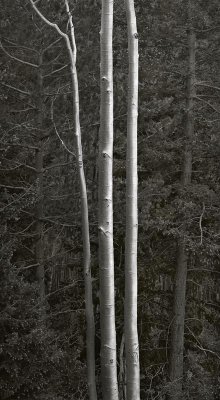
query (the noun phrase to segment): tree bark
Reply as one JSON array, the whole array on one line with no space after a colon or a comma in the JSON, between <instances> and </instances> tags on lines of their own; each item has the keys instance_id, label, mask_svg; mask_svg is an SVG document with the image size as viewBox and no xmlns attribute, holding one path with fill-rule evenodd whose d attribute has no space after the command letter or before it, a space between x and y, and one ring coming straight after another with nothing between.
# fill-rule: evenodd
<instances>
[{"instance_id":1,"label":"tree bark","mask_svg":"<svg viewBox=\"0 0 220 400\"><path fill-rule=\"evenodd\" d=\"M119 378L119 400L123 400L127 398L126 393L126 369L124 353L124 349L125 345L124 340L124 334L123 332L120 347L120 358L119 363L120 361Z\"/></svg>"},{"instance_id":2,"label":"tree bark","mask_svg":"<svg viewBox=\"0 0 220 400\"><path fill-rule=\"evenodd\" d=\"M101 334L101 373L103 400L118 400L116 341L115 320L114 269L113 229L112 176L113 154L113 71L112 48L113 14L113 0L102 0L101 30L100 35L101 67L100 76L101 94L100 117L99 165L99 189L98 194L99 214L98 218L99 222L99 260L100 282L100 312Z\"/></svg>"},{"instance_id":3,"label":"tree bark","mask_svg":"<svg viewBox=\"0 0 220 400\"><path fill-rule=\"evenodd\" d=\"M127 17L128 39L129 68L128 87L127 125L127 146L126 169L126 229L125 252L125 304L124 308L125 330L126 378L127 376L126 386L127 400L136 400L140 399L140 381L139 358L139 346L137 326L137 250L138 228L138 208L137 204L138 186L137 161L137 128L138 106L138 37L136 23L136 18L133 0L125 0L126 13Z\"/></svg>"},{"instance_id":4,"label":"tree bark","mask_svg":"<svg viewBox=\"0 0 220 400\"><path fill-rule=\"evenodd\" d=\"M39 288L40 305L43 319L45 315L45 275L43 259L44 252L43 249L43 191L43 161L44 157L43 152L43 141L42 137L43 121L43 86L42 63L42 54L39 54L38 82L38 89L37 93L38 97L37 101L38 103L38 131L39 133L38 148L36 151L36 160L37 182L37 195L38 195L36 211L36 230L37 238L35 251L36 257L36 261L38 265L37 270L37 276Z\"/></svg>"},{"instance_id":5,"label":"tree bark","mask_svg":"<svg viewBox=\"0 0 220 400\"><path fill-rule=\"evenodd\" d=\"M95 376L95 331L94 316L92 292L91 263L90 240L89 228L88 209L87 191L84 170L81 139L81 132L79 110L79 99L78 80L76 66L76 48L74 30L72 16L69 9L69 5L67 0L64 1L69 19L71 41L68 35L61 31L57 24L48 21L38 9L32 0L30 0L32 6L42 20L48 25L52 27L64 38L69 56L71 68L71 75L73 95L73 106L74 128L74 133L76 148L76 155L79 178L81 204L82 226L83 250L83 258L85 293L86 329L87 368L88 387L89 397L90 400L96 400L97 398Z\"/></svg>"},{"instance_id":6,"label":"tree bark","mask_svg":"<svg viewBox=\"0 0 220 400\"><path fill-rule=\"evenodd\" d=\"M187 255L185 239L181 238L178 244L178 252L177 265L174 290L174 311L173 320L171 328L171 342L170 365L171 394L170 395L171 400L178 400L183 399L183 372L184 362L183 358L184 352L184 322L185 318L186 296L187 264ZM185 138L186 142L185 147L183 164L182 185L184 188L191 183L192 169L192 145L194 130L193 106L195 93L195 33L191 27L188 34L189 61L187 85L186 123L185 134Z\"/></svg>"}]
</instances>

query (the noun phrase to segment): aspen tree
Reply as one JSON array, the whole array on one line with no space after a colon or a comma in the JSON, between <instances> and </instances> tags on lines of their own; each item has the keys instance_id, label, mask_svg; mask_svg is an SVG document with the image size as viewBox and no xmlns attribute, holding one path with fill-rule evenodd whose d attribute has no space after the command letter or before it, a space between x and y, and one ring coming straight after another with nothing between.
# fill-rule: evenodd
<instances>
[{"instance_id":1,"label":"aspen tree","mask_svg":"<svg viewBox=\"0 0 220 400\"><path fill-rule=\"evenodd\" d=\"M116 342L115 319L114 268L113 229L112 173L113 157L113 68L112 43L113 21L113 0L102 0L101 24L100 41L101 63L100 77L101 93L100 116L99 164L99 191L98 195L99 199L99 260L100 282L100 312L101 334L101 373L103 397L104 400L118 400Z\"/></svg>"},{"instance_id":2,"label":"aspen tree","mask_svg":"<svg viewBox=\"0 0 220 400\"><path fill-rule=\"evenodd\" d=\"M30 0L32 6L41 19L49 26L54 28L65 41L70 61L73 96L74 135L75 139L77 164L79 177L81 205L82 225L83 248L84 266L85 297L86 319L86 337L87 359L87 370L89 399L92 400L96 400L97 398L95 376L95 335L94 318L92 292L91 265L90 238L89 231L88 208L87 191L84 171L81 138L81 134L79 110L79 97L78 82L76 66L76 47L73 22L71 13L70 13L68 1L65 0L66 11L69 19L70 32L71 40L66 33L61 31L57 24L51 22L43 16L32 0Z\"/></svg>"},{"instance_id":3,"label":"aspen tree","mask_svg":"<svg viewBox=\"0 0 220 400\"><path fill-rule=\"evenodd\" d=\"M126 168L126 229L125 252L125 304L124 308L125 332L126 375L126 386L127 400L136 400L140 399L140 381L139 358L139 346L137 326L137 250L138 228L138 209L137 202L138 186L137 163L137 129L138 107L138 37L136 23L136 16L133 0L125 0L125 4L127 20L128 42L129 67L128 86L127 124L127 145Z\"/></svg>"},{"instance_id":4,"label":"aspen tree","mask_svg":"<svg viewBox=\"0 0 220 400\"><path fill-rule=\"evenodd\" d=\"M183 238L179 240L178 247L178 252L176 273L174 291L174 306L173 319L171 327L171 342L170 365L170 378L172 385L170 398L173 400L179 400L183 398L182 388L183 378L183 372L184 362L183 358L184 348L184 329L186 301L187 262L188 257L187 254L185 240ZM186 114L186 119L185 136L186 140L183 163L182 186L186 187L191 183L192 169L192 145L194 130L194 123L193 110L195 91L195 42L196 44L195 34L191 26L188 35L189 62L188 67L187 91Z\"/></svg>"}]
</instances>

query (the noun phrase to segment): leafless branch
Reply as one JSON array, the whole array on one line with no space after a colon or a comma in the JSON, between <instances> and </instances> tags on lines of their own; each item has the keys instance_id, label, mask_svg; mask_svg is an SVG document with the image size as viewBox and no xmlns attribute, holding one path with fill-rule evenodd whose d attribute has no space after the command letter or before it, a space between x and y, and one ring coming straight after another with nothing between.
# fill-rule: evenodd
<instances>
[{"instance_id":1,"label":"leafless branch","mask_svg":"<svg viewBox=\"0 0 220 400\"><path fill-rule=\"evenodd\" d=\"M19 110L11 109L11 113L19 113L26 112L30 110L36 110L36 108L32 106L33 107L28 107L24 109Z\"/></svg>"},{"instance_id":2,"label":"leafless branch","mask_svg":"<svg viewBox=\"0 0 220 400\"><path fill-rule=\"evenodd\" d=\"M219 91L220 91L220 87L218 87L208 84L201 82L196 82L196 86L201 86L205 87Z\"/></svg>"},{"instance_id":3,"label":"leafless branch","mask_svg":"<svg viewBox=\"0 0 220 400\"><path fill-rule=\"evenodd\" d=\"M49 166L45 168L44 167L44 171L51 170L49 169L57 168L73 164L73 162L69 162L65 163L62 163L54 165Z\"/></svg>"},{"instance_id":4,"label":"leafless branch","mask_svg":"<svg viewBox=\"0 0 220 400\"><path fill-rule=\"evenodd\" d=\"M3 40L6 41L12 45L13 46L9 46L14 48L17 47L15 48L20 48L26 50L34 52L37 54L39 54L39 53L36 49L32 48L22 45L21 45L18 43L16 43L12 41L5 37L2 37ZM7 47L9 47L8 45Z\"/></svg>"},{"instance_id":5,"label":"leafless branch","mask_svg":"<svg viewBox=\"0 0 220 400\"><path fill-rule=\"evenodd\" d=\"M85 312L85 309L68 309L70 310L65 310L54 313L50 313L46 318L50 318L56 316L69 313L78 312L83 312L81 311Z\"/></svg>"},{"instance_id":6,"label":"leafless branch","mask_svg":"<svg viewBox=\"0 0 220 400\"><path fill-rule=\"evenodd\" d=\"M6 205L1 209L0 210L1 213L3 211L12 205L13 204L20 200L32 189L34 185L32 185L28 188L27 188L25 192L20 196L16 197L16 199L15 199L11 202Z\"/></svg>"},{"instance_id":7,"label":"leafless branch","mask_svg":"<svg viewBox=\"0 0 220 400\"><path fill-rule=\"evenodd\" d=\"M70 151L60 136L58 132L54 121L53 122L53 123L56 134L58 137L62 145L68 153L74 156L75 158L75 154L71 151Z\"/></svg>"},{"instance_id":8,"label":"leafless branch","mask_svg":"<svg viewBox=\"0 0 220 400\"><path fill-rule=\"evenodd\" d=\"M34 267L38 267L39 265L40 264L36 263L34 264L33 264L23 267L18 268L17 271L18 272L25 270L26 270L30 269Z\"/></svg>"},{"instance_id":9,"label":"leafless branch","mask_svg":"<svg viewBox=\"0 0 220 400\"><path fill-rule=\"evenodd\" d=\"M192 269L188 269L188 272L198 272L202 271L207 272L220 274L220 271L208 269L201 268L203 269L198 268L200 269L194 268Z\"/></svg>"},{"instance_id":10,"label":"leafless branch","mask_svg":"<svg viewBox=\"0 0 220 400\"><path fill-rule=\"evenodd\" d=\"M60 71L69 66L69 64L67 64L55 70L50 73L43 76L43 78L48 77Z\"/></svg>"},{"instance_id":11,"label":"leafless branch","mask_svg":"<svg viewBox=\"0 0 220 400\"><path fill-rule=\"evenodd\" d=\"M13 186L0 184L0 187L3 188L15 190L23 190L25 191L29 188L18 186Z\"/></svg>"},{"instance_id":12,"label":"leafless branch","mask_svg":"<svg viewBox=\"0 0 220 400\"><path fill-rule=\"evenodd\" d=\"M200 236L200 245L202 245L203 241L203 233L202 224L202 220L204 215L205 209L205 205L203 202L203 207L202 212L199 219Z\"/></svg>"},{"instance_id":13,"label":"leafless branch","mask_svg":"<svg viewBox=\"0 0 220 400\"><path fill-rule=\"evenodd\" d=\"M15 236L20 235L27 231L35 222L36 221L32 221L28 226L21 231L13 233L11 234L13 235L17 235Z\"/></svg>"},{"instance_id":14,"label":"leafless branch","mask_svg":"<svg viewBox=\"0 0 220 400\"><path fill-rule=\"evenodd\" d=\"M8 143L0 142L0 144L7 146L13 146L25 148L31 150L37 150L38 148L34 146L22 145L23 144L12 143Z\"/></svg>"},{"instance_id":15,"label":"leafless branch","mask_svg":"<svg viewBox=\"0 0 220 400\"><path fill-rule=\"evenodd\" d=\"M218 25L213 27L212 27L201 30L199 30L195 29L195 32L200 33L204 33L219 29L220 29L220 25Z\"/></svg>"},{"instance_id":16,"label":"leafless branch","mask_svg":"<svg viewBox=\"0 0 220 400\"><path fill-rule=\"evenodd\" d=\"M36 168L31 166L27 164L21 163L17 163L17 165L16 166L12 168L8 168L0 169L2 171L11 171L17 169L21 167L24 167L28 169L32 170L36 172Z\"/></svg>"},{"instance_id":17,"label":"leafless branch","mask_svg":"<svg viewBox=\"0 0 220 400\"><path fill-rule=\"evenodd\" d=\"M30 2L33 8L40 18L49 26L55 29L59 34L59 35L63 37L64 39L69 41L68 35L67 35L60 29L56 23L53 23L46 18L40 11L36 6L36 3L38 3L33 1L33 0L30 0Z\"/></svg>"},{"instance_id":18,"label":"leafless branch","mask_svg":"<svg viewBox=\"0 0 220 400\"><path fill-rule=\"evenodd\" d=\"M54 115L53 111L54 101L52 98L51 107L51 120L52 120L55 131L56 134L60 141L62 145L68 153L74 156L75 158L75 154L70 150L68 148L60 136L57 130L53 115Z\"/></svg>"},{"instance_id":19,"label":"leafless branch","mask_svg":"<svg viewBox=\"0 0 220 400\"><path fill-rule=\"evenodd\" d=\"M56 44L60 42L62 39L63 38L59 38L57 39L50 44L44 49L43 49L42 53L45 53L47 51Z\"/></svg>"},{"instance_id":20,"label":"leafless branch","mask_svg":"<svg viewBox=\"0 0 220 400\"><path fill-rule=\"evenodd\" d=\"M0 47L7 56L8 56L12 59L14 59L14 60L26 65L30 66L34 68L39 68L39 66L37 65L26 61L18 58L14 56L7 52L7 51L3 46L0 40Z\"/></svg>"},{"instance_id":21,"label":"leafless branch","mask_svg":"<svg viewBox=\"0 0 220 400\"><path fill-rule=\"evenodd\" d=\"M207 101L203 99L198 96L194 96L195 99L200 101L201 102L202 102L211 108L216 112L220 114L220 110L217 109L211 104Z\"/></svg>"},{"instance_id":22,"label":"leafless branch","mask_svg":"<svg viewBox=\"0 0 220 400\"><path fill-rule=\"evenodd\" d=\"M32 94L31 93L20 89L8 84L6 84L2 82L0 82L1 84L2 85L9 88L14 90L22 94L28 95Z\"/></svg>"}]
</instances>

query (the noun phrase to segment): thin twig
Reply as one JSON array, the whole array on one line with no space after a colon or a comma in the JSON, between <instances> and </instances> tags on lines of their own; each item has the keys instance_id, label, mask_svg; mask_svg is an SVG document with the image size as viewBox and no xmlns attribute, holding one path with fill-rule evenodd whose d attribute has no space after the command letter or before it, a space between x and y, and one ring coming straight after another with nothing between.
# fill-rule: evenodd
<instances>
[{"instance_id":1,"label":"thin twig","mask_svg":"<svg viewBox=\"0 0 220 400\"><path fill-rule=\"evenodd\" d=\"M60 71L69 66L69 64L67 64L63 66L43 76L43 78L44 78L48 77Z\"/></svg>"},{"instance_id":2,"label":"thin twig","mask_svg":"<svg viewBox=\"0 0 220 400\"><path fill-rule=\"evenodd\" d=\"M32 94L31 93L20 89L8 84L6 84L2 82L0 82L1 84L2 85L9 88L14 90L22 94L28 95Z\"/></svg>"},{"instance_id":3,"label":"thin twig","mask_svg":"<svg viewBox=\"0 0 220 400\"><path fill-rule=\"evenodd\" d=\"M202 220L204 215L205 209L205 205L203 202L203 207L202 212L199 219L200 235L200 245L202 245L203 241L203 233L202 224Z\"/></svg>"},{"instance_id":4,"label":"thin twig","mask_svg":"<svg viewBox=\"0 0 220 400\"><path fill-rule=\"evenodd\" d=\"M62 145L68 153L74 156L75 158L75 154L70 150L68 148L65 143L60 136L57 130L56 125L54 120L54 116L52 115L54 115L53 111L54 101L52 98L51 107L51 118L56 134L60 141Z\"/></svg>"},{"instance_id":5,"label":"thin twig","mask_svg":"<svg viewBox=\"0 0 220 400\"><path fill-rule=\"evenodd\" d=\"M211 85L201 82L196 82L196 86L201 86L205 87L219 91L220 91L220 87L218 87Z\"/></svg>"},{"instance_id":6,"label":"thin twig","mask_svg":"<svg viewBox=\"0 0 220 400\"><path fill-rule=\"evenodd\" d=\"M220 114L220 110L217 109L211 104L207 101L203 99L198 96L194 96L195 99L200 101L201 102L202 102L207 105L211 108L216 112Z\"/></svg>"},{"instance_id":7,"label":"thin twig","mask_svg":"<svg viewBox=\"0 0 220 400\"><path fill-rule=\"evenodd\" d=\"M0 42L0 47L6 55L10 57L11 59L15 59L14 60L26 65L30 66L34 68L39 68L39 66L37 65L26 61L18 58L14 56L7 52L7 51L3 46L1 40Z\"/></svg>"}]
</instances>

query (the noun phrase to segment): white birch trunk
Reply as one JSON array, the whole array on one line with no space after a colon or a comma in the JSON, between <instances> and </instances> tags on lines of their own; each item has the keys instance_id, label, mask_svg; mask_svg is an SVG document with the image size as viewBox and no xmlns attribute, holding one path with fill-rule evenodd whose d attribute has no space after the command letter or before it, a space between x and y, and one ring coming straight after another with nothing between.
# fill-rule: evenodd
<instances>
[{"instance_id":1,"label":"white birch trunk","mask_svg":"<svg viewBox=\"0 0 220 400\"><path fill-rule=\"evenodd\" d=\"M57 25L49 21L45 18L34 4L33 0L29 0L37 13L45 23L57 30L57 31L65 40L70 60L71 68L71 73L73 96L74 137L75 135L77 165L79 176L81 203L82 226L83 246L84 269L85 291L86 324L86 339L87 361L87 373L89 397L90 400L96 400L97 398L95 376L95 334L94 317L92 293L91 264L90 241L89 229L88 210L87 192L84 171L82 150L80 121L79 112L79 97L78 82L76 66L76 48L74 30L72 18L67 0L65 0L66 10L69 17L71 40L69 39L68 35L61 31Z\"/></svg>"},{"instance_id":2,"label":"white birch trunk","mask_svg":"<svg viewBox=\"0 0 220 400\"><path fill-rule=\"evenodd\" d=\"M112 173L113 159L113 72L112 49L113 13L113 0L102 0L101 30L100 35L101 67L100 76L101 94L100 117L100 132L99 155L99 257L100 285L100 312L101 334L101 373L103 400L118 400L117 367L116 342L115 319L114 269L113 229Z\"/></svg>"},{"instance_id":3,"label":"white birch trunk","mask_svg":"<svg viewBox=\"0 0 220 400\"><path fill-rule=\"evenodd\" d=\"M136 18L133 0L125 0L126 13L127 17L128 39L129 68L128 87L127 127L127 147L126 170L126 229L125 252L125 304L124 308L125 328L125 340L126 370L127 384L126 386L127 400L136 400L140 399L140 381L139 358L139 346L137 326L137 250L138 228L138 209L137 202L138 186L137 163L137 128L138 106L138 37L136 23Z\"/></svg>"}]
</instances>

